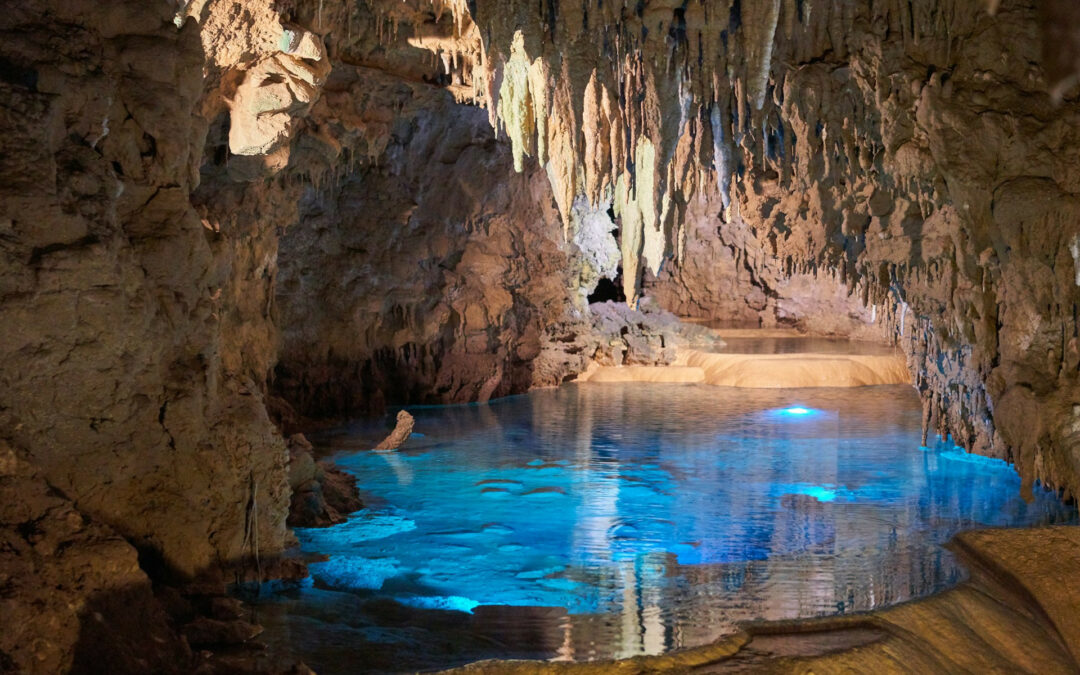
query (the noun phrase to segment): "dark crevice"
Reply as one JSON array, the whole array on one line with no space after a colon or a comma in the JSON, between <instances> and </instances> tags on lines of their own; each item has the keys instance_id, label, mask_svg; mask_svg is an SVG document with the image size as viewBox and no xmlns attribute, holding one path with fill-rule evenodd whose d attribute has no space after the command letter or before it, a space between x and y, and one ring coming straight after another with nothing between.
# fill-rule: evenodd
<instances>
[{"instance_id":1,"label":"dark crevice","mask_svg":"<svg viewBox=\"0 0 1080 675\"><path fill-rule=\"evenodd\" d=\"M614 279L602 278L598 282L596 287L588 297L589 304L609 301L616 302L626 302L626 297L622 287L622 269L620 266Z\"/></svg>"}]
</instances>

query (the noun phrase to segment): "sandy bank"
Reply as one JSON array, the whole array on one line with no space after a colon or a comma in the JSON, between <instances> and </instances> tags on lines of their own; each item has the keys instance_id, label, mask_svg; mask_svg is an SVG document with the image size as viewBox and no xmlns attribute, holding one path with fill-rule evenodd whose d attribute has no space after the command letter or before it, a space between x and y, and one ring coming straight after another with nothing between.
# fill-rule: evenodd
<instances>
[{"instance_id":1,"label":"sandy bank","mask_svg":"<svg viewBox=\"0 0 1080 675\"><path fill-rule=\"evenodd\" d=\"M670 366L650 367L644 366L604 367L591 368L578 380L584 382L704 383L719 386L759 388L846 387L912 383L905 359L899 355L823 354L740 354L708 353L695 350L680 350L676 362Z\"/></svg>"}]
</instances>

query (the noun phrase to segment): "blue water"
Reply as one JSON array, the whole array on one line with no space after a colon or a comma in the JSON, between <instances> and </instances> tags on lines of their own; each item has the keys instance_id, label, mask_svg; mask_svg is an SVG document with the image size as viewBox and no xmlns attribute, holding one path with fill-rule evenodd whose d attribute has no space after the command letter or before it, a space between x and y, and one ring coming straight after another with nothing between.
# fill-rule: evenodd
<instances>
[{"instance_id":1,"label":"blue water","mask_svg":"<svg viewBox=\"0 0 1080 675\"><path fill-rule=\"evenodd\" d=\"M326 593L393 601L414 609L458 610L465 625L514 623L529 630L501 632L493 654L525 652L539 658L585 659L651 653L708 643L744 620L799 618L874 609L938 591L960 582L966 573L942 544L963 528L1076 522L1075 511L1043 491L1029 504L1020 497L1020 479L1005 462L970 455L946 442L920 449L920 403L910 387L797 390L750 390L691 385L586 384L541 391L484 405L412 409L418 432L400 452L370 451L386 430L383 424L360 423L316 437L317 445L337 451L335 461L358 477L367 507L341 526L297 531L304 549L330 555L313 566L309 602L326 602Z\"/></svg>"}]
</instances>

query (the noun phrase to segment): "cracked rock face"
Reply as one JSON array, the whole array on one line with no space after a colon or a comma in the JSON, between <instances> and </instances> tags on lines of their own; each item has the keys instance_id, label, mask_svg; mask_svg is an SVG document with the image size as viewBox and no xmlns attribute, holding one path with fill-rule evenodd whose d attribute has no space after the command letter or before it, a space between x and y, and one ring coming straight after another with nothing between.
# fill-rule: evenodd
<instances>
[{"instance_id":1,"label":"cracked rock face","mask_svg":"<svg viewBox=\"0 0 1080 675\"><path fill-rule=\"evenodd\" d=\"M0 441L0 582L0 613L4 618L4 629L0 635L0 670L7 672L69 672L72 667L93 662L108 663L117 672L146 672L179 673L191 659L190 650L178 640L153 596L150 581L140 568L136 551L110 527L86 517L68 500L56 493L36 470L6 442Z\"/></svg>"},{"instance_id":2,"label":"cracked rock face","mask_svg":"<svg viewBox=\"0 0 1080 675\"><path fill-rule=\"evenodd\" d=\"M176 573L189 576L220 561L241 558L250 485L262 484L259 542L269 552L281 547L285 509L275 501L286 499L284 445L271 427L257 389L267 364L233 364L239 337L223 331L222 289L243 272L230 268L234 254L211 236L189 198L198 182L206 124L196 111L204 91L199 33L191 24L178 31L166 6L116 3L104 12L94 3L32 2L4 13L4 57L18 77L3 80L3 115L10 129L0 161L4 270L0 303L0 348L5 364L0 395L0 426L12 445L22 450L50 484L89 516L107 523L134 544L157 552Z\"/></svg>"},{"instance_id":3,"label":"cracked rock face","mask_svg":"<svg viewBox=\"0 0 1080 675\"><path fill-rule=\"evenodd\" d=\"M26 463L33 478L14 484L4 502L35 504L34 489L58 503L65 529L57 549L71 553L32 552L17 541L0 556L13 576L59 584L48 591L20 582L5 599L4 619L43 636L41 648L21 639L0 648L22 671L59 672L71 663L78 639L94 640L94 611L110 620L130 602L130 620L101 626L98 631L125 631L180 648L175 635L155 633L148 583L138 561L153 560L158 573L183 578L260 553L270 558L283 548L288 497L285 445L262 404L262 387L273 353L274 332L262 306L253 308L240 302L267 292L276 240L264 236L274 223L221 222L206 198L195 197L209 124L200 111L218 97L196 24L177 29L168 3L27 2L4 12L0 111L6 128L0 159L0 287L0 353L4 361L0 391L0 436ZM28 510L5 521L18 534L40 519ZM116 668L140 671L125 659Z\"/></svg>"}]
</instances>

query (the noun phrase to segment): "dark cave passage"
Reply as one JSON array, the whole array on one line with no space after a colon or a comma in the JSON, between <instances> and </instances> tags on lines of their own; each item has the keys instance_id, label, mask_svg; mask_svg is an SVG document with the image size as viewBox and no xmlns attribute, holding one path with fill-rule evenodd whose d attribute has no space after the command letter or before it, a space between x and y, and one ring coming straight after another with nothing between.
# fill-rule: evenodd
<instances>
[{"instance_id":1,"label":"dark cave passage","mask_svg":"<svg viewBox=\"0 0 1080 675\"><path fill-rule=\"evenodd\" d=\"M605 277L600 278L595 288L592 293L587 296L588 303L611 302L626 302L626 298L622 283L622 268L620 267L616 276L613 280Z\"/></svg>"}]
</instances>

